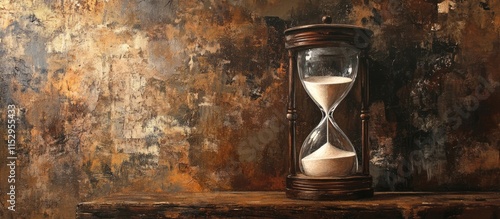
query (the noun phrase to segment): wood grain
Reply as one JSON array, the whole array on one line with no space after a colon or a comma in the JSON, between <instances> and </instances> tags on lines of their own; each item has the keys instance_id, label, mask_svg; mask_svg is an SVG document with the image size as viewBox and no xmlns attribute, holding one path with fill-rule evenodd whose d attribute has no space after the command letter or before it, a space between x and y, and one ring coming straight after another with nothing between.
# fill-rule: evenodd
<instances>
[{"instance_id":1,"label":"wood grain","mask_svg":"<svg viewBox=\"0 0 500 219\"><path fill-rule=\"evenodd\" d=\"M310 201L287 199L284 192L213 192L211 193L168 193L146 194L117 194L92 201L79 203L77 207L77 218L227 218L374 218L500 218L500 193L375 193L374 198L352 201Z\"/></svg>"}]
</instances>

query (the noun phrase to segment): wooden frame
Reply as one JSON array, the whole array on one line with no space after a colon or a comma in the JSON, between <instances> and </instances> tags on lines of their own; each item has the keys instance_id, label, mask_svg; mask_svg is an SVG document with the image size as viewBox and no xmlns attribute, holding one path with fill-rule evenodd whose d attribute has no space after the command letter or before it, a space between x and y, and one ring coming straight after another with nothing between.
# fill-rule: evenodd
<instances>
[{"instance_id":1,"label":"wooden frame","mask_svg":"<svg viewBox=\"0 0 500 219\"><path fill-rule=\"evenodd\" d=\"M370 116L369 113L369 94L368 67L367 52L370 46L370 39L374 32L367 29L350 25L330 24L332 20L328 17L323 17L324 24L308 25L296 27L285 30L285 46L288 50L289 64L289 85L287 117L289 121L288 147L289 163L289 174L286 179L286 193L287 197L297 199L320 200L351 199L369 197L373 196L372 179L369 172L369 146L368 125ZM306 176L298 172L298 165L296 141L297 114L296 103L297 65L296 53L302 49L337 46L342 43L346 43L356 47L361 51L359 63L358 75L361 82L361 144L362 149L361 154L362 159L361 166L361 171L353 175L345 177L314 177Z\"/></svg>"}]
</instances>

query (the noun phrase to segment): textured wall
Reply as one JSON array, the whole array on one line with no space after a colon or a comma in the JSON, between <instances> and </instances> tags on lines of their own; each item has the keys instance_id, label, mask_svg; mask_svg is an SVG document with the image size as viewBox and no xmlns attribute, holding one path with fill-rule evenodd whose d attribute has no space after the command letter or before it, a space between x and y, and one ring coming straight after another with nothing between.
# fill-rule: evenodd
<instances>
[{"instance_id":1,"label":"textured wall","mask_svg":"<svg viewBox=\"0 0 500 219\"><path fill-rule=\"evenodd\" d=\"M500 52L500 2L484 0L456 1L421 0L289 1L267 0L222 1L138 0L110 0L14 1L2 0L0 4L0 134L3 140L0 152L1 218L13 216L30 217L72 218L77 203L116 192L150 191L283 190L286 171L286 121L287 63L282 31L288 26L317 23L323 14L331 14L335 22L362 25L375 31L374 44L370 53L372 102L371 111L372 174L378 190L498 190L500 183ZM7 180L9 169L7 165L7 108L10 103L16 105L16 214L7 210Z\"/></svg>"}]
</instances>

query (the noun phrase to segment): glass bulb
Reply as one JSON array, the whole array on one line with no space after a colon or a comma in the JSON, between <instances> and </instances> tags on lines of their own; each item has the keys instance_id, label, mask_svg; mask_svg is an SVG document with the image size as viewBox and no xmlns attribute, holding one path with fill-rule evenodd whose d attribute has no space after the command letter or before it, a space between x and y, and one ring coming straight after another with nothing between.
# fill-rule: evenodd
<instances>
[{"instance_id":1,"label":"glass bulb","mask_svg":"<svg viewBox=\"0 0 500 219\"><path fill-rule=\"evenodd\" d=\"M352 87L356 77L360 51L356 48L347 44L340 44L339 46L333 47L312 48L298 51L297 56L298 73L303 86L306 91L323 113L323 117L321 121L311 132L305 140L301 148L299 156L300 162L299 166L303 174L314 177L333 177L350 175L357 171L357 158L355 150L351 142L338 126L333 117L333 112L338 105L344 98Z\"/></svg>"}]
</instances>

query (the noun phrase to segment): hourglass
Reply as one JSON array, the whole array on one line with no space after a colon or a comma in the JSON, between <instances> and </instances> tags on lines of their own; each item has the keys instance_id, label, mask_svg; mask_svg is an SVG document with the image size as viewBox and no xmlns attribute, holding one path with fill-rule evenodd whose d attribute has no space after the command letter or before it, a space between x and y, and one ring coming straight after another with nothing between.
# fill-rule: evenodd
<instances>
[{"instance_id":1,"label":"hourglass","mask_svg":"<svg viewBox=\"0 0 500 219\"><path fill-rule=\"evenodd\" d=\"M285 31L286 43L290 58L289 81L288 119L290 124L289 137L289 174L286 181L286 195L291 198L320 200L347 199L369 197L373 195L372 178L369 174L368 131L368 76L366 56L372 34L370 30L356 26L332 24L330 17L323 17L324 24L308 25L291 28ZM335 121L334 114L336 108L346 96L354 85L358 77L360 81L361 97L361 151L361 162L358 162L358 153L350 140ZM299 149L296 144L296 134L297 120L308 122L306 118L301 118L296 109L296 86L299 82L307 94L314 102L322 113L322 119L311 131L303 141Z\"/></svg>"},{"instance_id":2,"label":"hourglass","mask_svg":"<svg viewBox=\"0 0 500 219\"><path fill-rule=\"evenodd\" d=\"M351 88L356 77L357 73L359 50L355 47L341 42L338 46L306 49L297 52L298 72L300 79L304 88L308 94L320 108L323 114L323 118L320 123L308 136L305 140L301 148L299 157L301 170L306 176L327 177L343 176L350 175L357 167L357 159L354 147L346 136L338 126L333 117L333 113L336 107L345 96Z\"/></svg>"}]
</instances>

